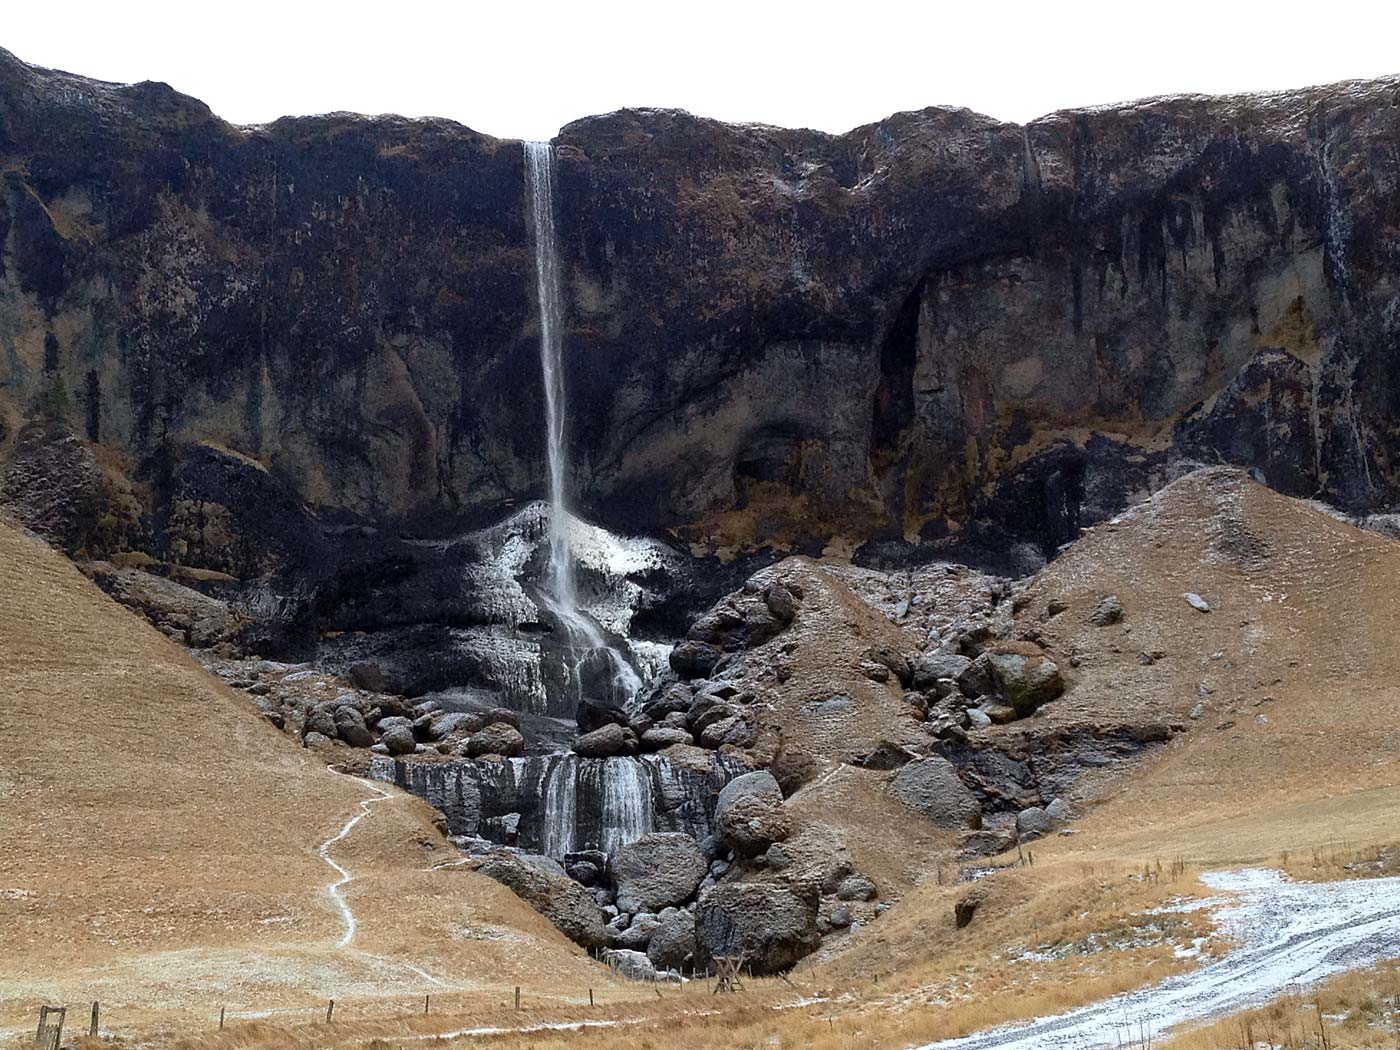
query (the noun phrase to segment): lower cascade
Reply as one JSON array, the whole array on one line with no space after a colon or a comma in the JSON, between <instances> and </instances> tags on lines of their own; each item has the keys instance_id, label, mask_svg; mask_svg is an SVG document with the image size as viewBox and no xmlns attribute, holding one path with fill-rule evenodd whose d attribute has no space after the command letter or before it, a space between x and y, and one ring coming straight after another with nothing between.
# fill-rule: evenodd
<instances>
[{"instance_id":1,"label":"lower cascade","mask_svg":"<svg viewBox=\"0 0 1400 1050\"><path fill-rule=\"evenodd\" d=\"M444 761L436 762L406 761L375 755L370 774L377 780L392 782L429 802L446 816L452 836L478 838L563 860L570 853L595 850L612 856L622 846L653 832L684 832L699 840L710 835L716 795L725 783L748 768L722 755L712 756L708 771L677 765L661 754L636 757L584 758L570 753L508 759L501 762Z\"/></svg>"}]
</instances>

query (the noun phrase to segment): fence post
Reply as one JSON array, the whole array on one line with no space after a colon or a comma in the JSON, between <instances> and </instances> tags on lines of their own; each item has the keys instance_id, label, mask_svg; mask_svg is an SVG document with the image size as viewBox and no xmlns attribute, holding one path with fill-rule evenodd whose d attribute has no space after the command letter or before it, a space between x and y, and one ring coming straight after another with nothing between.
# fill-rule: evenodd
<instances>
[{"instance_id":1,"label":"fence post","mask_svg":"<svg viewBox=\"0 0 1400 1050\"><path fill-rule=\"evenodd\" d=\"M219 1018L219 1029L220 1031L224 1030L225 1020L225 1013L226 1007L221 1006Z\"/></svg>"},{"instance_id":2,"label":"fence post","mask_svg":"<svg viewBox=\"0 0 1400 1050\"><path fill-rule=\"evenodd\" d=\"M589 988L588 991L589 999L589 1003L590 1007L594 1007L594 993L592 988Z\"/></svg>"},{"instance_id":3,"label":"fence post","mask_svg":"<svg viewBox=\"0 0 1400 1050\"><path fill-rule=\"evenodd\" d=\"M332 1023L333 1013L335 1004L335 1000L333 998L329 1000L326 1015L326 1023L328 1024Z\"/></svg>"},{"instance_id":4,"label":"fence post","mask_svg":"<svg viewBox=\"0 0 1400 1050\"><path fill-rule=\"evenodd\" d=\"M99 1028L99 1019L100 1005L98 1001L93 1001L91 1011L90 1029L89 1033L91 1037L97 1037Z\"/></svg>"},{"instance_id":5,"label":"fence post","mask_svg":"<svg viewBox=\"0 0 1400 1050\"><path fill-rule=\"evenodd\" d=\"M430 994L425 994L424 1003L424 1008L423 1010L425 1016L429 1013Z\"/></svg>"},{"instance_id":6,"label":"fence post","mask_svg":"<svg viewBox=\"0 0 1400 1050\"><path fill-rule=\"evenodd\" d=\"M514 992L515 1008L518 1012L521 1008L521 1002L520 987L515 985Z\"/></svg>"}]
</instances>

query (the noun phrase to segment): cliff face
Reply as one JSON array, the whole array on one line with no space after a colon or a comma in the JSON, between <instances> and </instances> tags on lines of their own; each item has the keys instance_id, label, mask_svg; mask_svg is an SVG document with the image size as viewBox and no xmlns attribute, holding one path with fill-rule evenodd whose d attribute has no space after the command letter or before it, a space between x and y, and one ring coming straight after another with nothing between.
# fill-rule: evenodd
<instances>
[{"instance_id":1,"label":"cliff face","mask_svg":"<svg viewBox=\"0 0 1400 1050\"><path fill-rule=\"evenodd\" d=\"M707 549L863 547L866 557L903 557L915 543L1035 559L1191 460L1240 462L1280 489L1371 510L1397 499L1396 426L1400 418L1400 80L1238 98L1180 98L1050 116L1022 128L949 108L906 113L841 136L719 123L672 111L627 111L572 123L557 140L559 227L567 270L571 466L584 513L617 530L666 532ZM544 430L521 148L448 122L331 115L236 129L164 85L115 86L30 67L0 51L0 450L26 499L64 427L86 441L79 474L101 478L100 510L63 539L94 554L134 549L200 570L242 577L296 569L337 525L447 534L544 491Z\"/></svg>"}]
</instances>

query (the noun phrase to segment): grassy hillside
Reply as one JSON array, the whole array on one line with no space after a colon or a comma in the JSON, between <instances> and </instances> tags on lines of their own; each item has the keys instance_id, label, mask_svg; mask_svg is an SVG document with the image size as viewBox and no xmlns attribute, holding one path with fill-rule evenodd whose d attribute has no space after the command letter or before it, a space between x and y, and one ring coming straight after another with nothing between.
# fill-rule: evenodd
<instances>
[{"instance_id":1,"label":"grassy hillside","mask_svg":"<svg viewBox=\"0 0 1400 1050\"><path fill-rule=\"evenodd\" d=\"M202 670L182 649L96 590L64 558L13 529L0 527L0 943L0 1027L28 1026L39 1002L104 1000L113 1026L155 1013L208 1017L226 1003L230 1010L277 1010L340 998L509 988L546 972L581 988L594 966L503 886L465 871L424 871L455 854L431 825L427 808L403 794L377 804L331 854L357 877L344 891L361 924L351 945L337 948L346 926L325 888L336 876L316 851L378 792L328 769L260 718L250 704Z\"/></svg>"}]
</instances>

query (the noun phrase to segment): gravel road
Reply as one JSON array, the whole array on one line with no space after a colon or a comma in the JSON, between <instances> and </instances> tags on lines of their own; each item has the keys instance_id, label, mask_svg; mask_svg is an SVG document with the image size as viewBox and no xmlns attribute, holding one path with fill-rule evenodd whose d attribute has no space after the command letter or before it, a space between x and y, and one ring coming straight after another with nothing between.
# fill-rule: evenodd
<instances>
[{"instance_id":1,"label":"gravel road","mask_svg":"<svg viewBox=\"0 0 1400 1050\"><path fill-rule=\"evenodd\" d=\"M1262 1004L1294 988L1310 985L1341 971L1364 967L1383 959L1400 956L1400 877L1310 884L1291 882L1277 871L1254 869L1205 874L1201 881L1225 897L1211 898L1219 926L1237 944L1222 958L1192 972L1172 977L1153 987L1128 993L1070 1012L952 1040L928 1044L918 1050L1030 1050L1034 1048L1093 1048L1143 1044L1143 1037L1154 1040L1169 1027Z\"/></svg>"}]
</instances>

